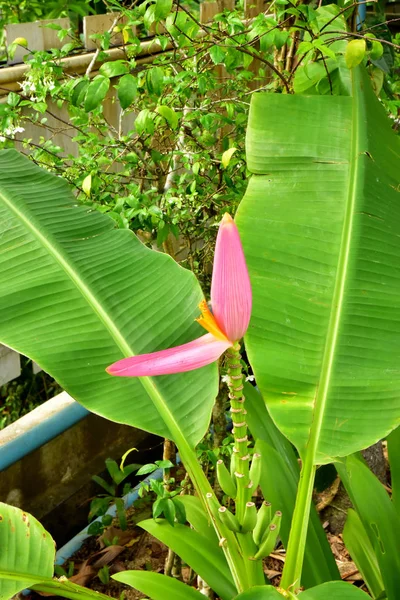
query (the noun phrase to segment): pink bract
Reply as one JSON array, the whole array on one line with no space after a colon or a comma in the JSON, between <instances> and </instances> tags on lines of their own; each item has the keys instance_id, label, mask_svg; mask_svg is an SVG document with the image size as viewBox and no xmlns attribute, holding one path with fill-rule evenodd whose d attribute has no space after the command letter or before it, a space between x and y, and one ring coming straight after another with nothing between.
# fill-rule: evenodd
<instances>
[{"instance_id":1,"label":"pink bract","mask_svg":"<svg viewBox=\"0 0 400 600\"><path fill-rule=\"evenodd\" d=\"M252 305L252 295L251 286L239 233L233 220L229 214L225 214L219 228L216 244L211 289L211 303L213 314L219 326L228 339L237 341L241 339L247 330L250 320Z\"/></svg>"},{"instance_id":2,"label":"pink bract","mask_svg":"<svg viewBox=\"0 0 400 600\"><path fill-rule=\"evenodd\" d=\"M146 376L152 376L177 373L197 369L216 361L231 344L229 341L224 341L218 340L211 334L207 334L189 343L172 348L152 353L135 356L123 359L113 364L106 369L108 373L112 375L129 377Z\"/></svg>"},{"instance_id":3,"label":"pink bract","mask_svg":"<svg viewBox=\"0 0 400 600\"><path fill-rule=\"evenodd\" d=\"M230 347L244 335L248 327L251 313L252 297L250 282L238 230L231 216L225 213L219 228L216 245L211 290L212 315L204 300L200 303L201 317L197 320L209 333L195 340L177 347L122 359L107 368L107 372L112 375L126 377L151 376L170 374L198 369L215 361Z\"/></svg>"}]
</instances>

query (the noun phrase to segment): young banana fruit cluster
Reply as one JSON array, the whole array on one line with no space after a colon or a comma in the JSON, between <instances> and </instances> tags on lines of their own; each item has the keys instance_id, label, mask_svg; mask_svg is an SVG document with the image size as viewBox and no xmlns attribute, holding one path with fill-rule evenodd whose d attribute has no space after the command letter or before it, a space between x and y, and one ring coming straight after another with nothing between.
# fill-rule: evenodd
<instances>
[{"instance_id":1,"label":"young banana fruit cluster","mask_svg":"<svg viewBox=\"0 0 400 600\"><path fill-rule=\"evenodd\" d=\"M252 532L252 538L257 550L251 560L260 560L269 555L274 550L278 537L280 528L282 513L277 510L273 516L271 513L271 503L264 501L258 511L254 502L248 501L245 505L242 519L240 520L229 509L224 506L218 507L218 516L222 523L231 531L235 533L244 534ZM237 493L237 487L234 478L227 468L222 460L218 460L216 467L216 473L219 484L223 492L232 499L236 499ZM255 453L250 467L248 490L248 498L252 496L259 484L261 465L260 455Z\"/></svg>"}]
</instances>

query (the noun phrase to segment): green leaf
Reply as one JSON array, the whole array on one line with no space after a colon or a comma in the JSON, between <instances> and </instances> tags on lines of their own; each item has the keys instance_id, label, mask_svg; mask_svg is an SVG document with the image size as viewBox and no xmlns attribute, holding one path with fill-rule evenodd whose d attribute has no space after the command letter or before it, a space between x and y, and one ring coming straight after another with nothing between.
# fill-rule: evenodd
<instances>
[{"instance_id":1,"label":"green leaf","mask_svg":"<svg viewBox=\"0 0 400 600\"><path fill-rule=\"evenodd\" d=\"M299 600L368 600L370 597L358 588L355 587L349 583L341 581L336 582L329 582L313 588L299 594Z\"/></svg>"},{"instance_id":2,"label":"green leaf","mask_svg":"<svg viewBox=\"0 0 400 600\"><path fill-rule=\"evenodd\" d=\"M108 91L110 84L109 78L102 75L97 75L90 83L87 90L85 98L84 107L85 111L89 112L97 108L101 104L105 97Z\"/></svg>"},{"instance_id":3,"label":"green leaf","mask_svg":"<svg viewBox=\"0 0 400 600\"><path fill-rule=\"evenodd\" d=\"M92 182L92 176L93 175L89 174L84 179L81 185L82 189L88 197L89 195L90 197Z\"/></svg>"},{"instance_id":4,"label":"green leaf","mask_svg":"<svg viewBox=\"0 0 400 600\"><path fill-rule=\"evenodd\" d=\"M345 54L345 58L346 64L349 69L352 69L360 64L363 60L366 53L366 43L364 39L354 39L349 42L346 48Z\"/></svg>"},{"instance_id":5,"label":"green leaf","mask_svg":"<svg viewBox=\"0 0 400 600\"><path fill-rule=\"evenodd\" d=\"M149 109L144 109L139 112L136 118L134 123L136 131L139 135L143 134L148 134L152 135L154 132L154 122L152 114Z\"/></svg>"},{"instance_id":6,"label":"green leaf","mask_svg":"<svg viewBox=\"0 0 400 600\"><path fill-rule=\"evenodd\" d=\"M356 456L349 456L343 461L336 463L336 467L348 494L363 525L376 555L388 600L397 600L400 587L400 557L399 553L400 525L400 520L393 506L387 493L378 479L371 472L362 460Z\"/></svg>"},{"instance_id":7,"label":"green leaf","mask_svg":"<svg viewBox=\"0 0 400 600\"><path fill-rule=\"evenodd\" d=\"M99 70L100 74L106 77L111 78L115 77L129 73L129 66L127 62L123 60L115 60L117 61L106 62L101 65Z\"/></svg>"},{"instance_id":8,"label":"green leaf","mask_svg":"<svg viewBox=\"0 0 400 600\"><path fill-rule=\"evenodd\" d=\"M224 62L226 52L220 46L216 45L213 45L209 50L210 57L214 64L219 64Z\"/></svg>"},{"instance_id":9,"label":"green leaf","mask_svg":"<svg viewBox=\"0 0 400 600\"><path fill-rule=\"evenodd\" d=\"M108 365L125 356L154 351L184 343L202 334L195 320L203 295L193 274L177 265L168 255L147 249L129 230L116 230L112 219L78 204L65 182L34 165L32 161L12 150L3 150L0 154L0 310L0 341L34 360L57 380L69 394L89 409L112 420L140 428L194 447L206 432L218 384L217 369L215 364L187 373L151 378L119 378L110 376L104 371Z\"/></svg>"},{"instance_id":10,"label":"green leaf","mask_svg":"<svg viewBox=\"0 0 400 600\"><path fill-rule=\"evenodd\" d=\"M375 65L370 65L369 69L368 69L371 80L371 85L373 89L376 96L380 96L379 95L383 86L384 80L384 72L378 67L373 66Z\"/></svg>"},{"instance_id":11,"label":"green leaf","mask_svg":"<svg viewBox=\"0 0 400 600\"><path fill-rule=\"evenodd\" d=\"M237 596L235 596L234 600L282 600L283 596L273 587L270 585L266 586L256 586L242 593Z\"/></svg>"},{"instance_id":12,"label":"green leaf","mask_svg":"<svg viewBox=\"0 0 400 600\"><path fill-rule=\"evenodd\" d=\"M160 96L163 90L164 86L164 70L160 67L153 67L147 71L146 76L146 82L147 88L150 94L153 94L157 96Z\"/></svg>"},{"instance_id":13,"label":"green leaf","mask_svg":"<svg viewBox=\"0 0 400 600\"><path fill-rule=\"evenodd\" d=\"M382 594L384 586L377 559L371 543L359 517L353 509L348 509L347 518L343 533L343 539L348 550L359 571L373 598L383 597Z\"/></svg>"},{"instance_id":14,"label":"green leaf","mask_svg":"<svg viewBox=\"0 0 400 600\"><path fill-rule=\"evenodd\" d=\"M162 116L164 117L171 129L175 130L177 128L179 121L178 115L176 113L173 109L165 105L158 105L156 108L156 112Z\"/></svg>"},{"instance_id":15,"label":"green leaf","mask_svg":"<svg viewBox=\"0 0 400 600\"><path fill-rule=\"evenodd\" d=\"M55 544L50 535L36 519L18 508L0 502L0 596L1 600L7 600L22 590L33 584L37 578L52 578L53 570L55 555ZM8 574L7 580L2 574ZM13 574L17 575L14 580Z\"/></svg>"},{"instance_id":16,"label":"green leaf","mask_svg":"<svg viewBox=\"0 0 400 600\"><path fill-rule=\"evenodd\" d=\"M338 56L337 60L327 59L324 64L320 62L314 62L310 63L305 66L300 66L296 71L293 84L294 89L297 94L303 93L321 95L351 95L351 88L350 71L346 66L343 56Z\"/></svg>"},{"instance_id":17,"label":"green leaf","mask_svg":"<svg viewBox=\"0 0 400 600\"><path fill-rule=\"evenodd\" d=\"M300 472L297 457L292 446L276 427L268 413L263 399L260 393L249 384L245 384L245 393L247 414L246 419L252 435L256 440L256 447L261 456L263 467L261 475L260 484L264 496L272 505L272 513L278 510L283 512L280 530L280 536L285 547L287 546ZM312 587L327 581L341 578L337 566L316 510L312 507L302 575L302 584L306 587Z\"/></svg>"},{"instance_id":18,"label":"green leaf","mask_svg":"<svg viewBox=\"0 0 400 600\"><path fill-rule=\"evenodd\" d=\"M131 74L127 74L120 78L118 85L116 87L118 96L121 106L124 110L129 107L137 96L137 78Z\"/></svg>"},{"instance_id":19,"label":"green leaf","mask_svg":"<svg viewBox=\"0 0 400 600\"><path fill-rule=\"evenodd\" d=\"M125 571L111 576L115 580L130 586L140 591L153 600L166 600L166 598L170 598L174 600L204 600L204 596L194 589L175 579L161 574L147 571Z\"/></svg>"},{"instance_id":20,"label":"green leaf","mask_svg":"<svg viewBox=\"0 0 400 600\"><path fill-rule=\"evenodd\" d=\"M236 595L236 590L229 570L221 548L215 548L211 546L203 535L186 526L175 523L173 527L164 520L150 520L141 521L138 525L165 544L177 554L202 577L215 592L220 596L222 600L229 600Z\"/></svg>"},{"instance_id":21,"label":"green leaf","mask_svg":"<svg viewBox=\"0 0 400 600\"><path fill-rule=\"evenodd\" d=\"M237 220L253 285L253 305L252 320L246 339L246 349L263 397L268 399L268 409L277 426L297 448L303 459L307 450L313 464L325 464L340 456L365 448L383 437L400 422L400 270L400 206L397 189L400 142L372 90L365 69L353 70L353 97L345 97L257 94L252 99L247 136L247 167L258 176L252 178L239 208Z\"/></svg>"},{"instance_id":22,"label":"green leaf","mask_svg":"<svg viewBox=\"0 0 400 600\"><path fill-rule=\"evenodd\" d=\"M86 94L86 92L89 86L90 81L86 79L78 81L76 85L74 85L71 96L71 104L74 106L80 106L82 103Z\"/></svg>"},{"instance_id":23,"label":"green leaf","mask_svg":"<svg viewBox=\"0 0 400 600\"><path fill-rule=\"evenodd\" d=\"M283 545L287 548L296 498L297 487L299 480L299 472L294 476L285 463L285 458L275 449L265 442L258 440L255 449L260 453L263 467L260 479L260 484L264 497L271 502L273 514L277 509L282 512L280 535ZM333 579L340 579L340 575L315 508L312 506L311 510L301 582L306 587L314 586Z\"/></svg>"},{"instance_id":24,"label":"green leaf","mask_svg":"<svg viewBox=\"0 0 400 600\"><path fill-rule=\"evenodd\" d=\"M150 463L140 467L141 468L137 471L136 475L139 475L137 476L148 474L153 472L158 468L156 464Z\"/></svg>"},{"instance_id":25,"label":"green leaf","mask_svg":"<svg viewBox=\"0 0 400 600\"><path fill-rule=\"evenodd\" d=\"M166 19L166 18L172 10L173 0L156 0L155 9L154 15L156 20L161 20Z\"/></svg>"},{"instance_id":26,"label":"green leaf","mask_svg":"<svg viewBox=\"0 0 400 600\"><path fill-rule=\"evenodd\" d=\"M384 51L382 43L378 41L372 41L372 47L370 52L369 53L371 60L379 60L383 55Z\"/></svg>"},{"instance_id":27,"label":"green leaf","mask_svg":"<svg viewBox=\"0 0 400 600\"><path fill-rule=\"evenodd\" d=\"M231 147L222 154L221 162L224 168L227 168L234 153L236 152L237 148L233 147Z\"/></svg>"},{"instance_id":28,"label":"green leaf","mask_svg":"<svg viewBox=\"0 0 400 600\"><path fill-rule=\"evenodd\" d=\"M185 511L187 520L197 532L207 539L207 544L215 547L213 548L218 548L219 541L217 535L213 526L211 525L209 517L206 513L199 497L195 496L184 495L179 497L179 501L183 504Z\"/></svg>"}]
</instances>

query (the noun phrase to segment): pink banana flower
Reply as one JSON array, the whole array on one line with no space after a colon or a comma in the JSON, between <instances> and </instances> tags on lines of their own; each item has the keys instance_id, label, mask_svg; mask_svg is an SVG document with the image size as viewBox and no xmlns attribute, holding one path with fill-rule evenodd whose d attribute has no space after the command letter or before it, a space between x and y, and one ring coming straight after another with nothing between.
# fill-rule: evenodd
<instances>
[{"instance_id":1,"label":"pink banana flower","mask_svg":"<svg viewBox=\"0 0 400 600\"><path fill-rule=\"evenodd\" d=\"M201 316L196 320L208 333L193 341L173 348L151 353L125 358L113 364L106 369L109 374L126 377L163 375L194 370L216 361L226 350L243 337L248 327L251 313L252 297L250 282L238 230L231 216L226 213L221 221L216 242L211 289L211 299L212 313L209 309L205 300L200 303Z\"/></svg>"}]
</instances>

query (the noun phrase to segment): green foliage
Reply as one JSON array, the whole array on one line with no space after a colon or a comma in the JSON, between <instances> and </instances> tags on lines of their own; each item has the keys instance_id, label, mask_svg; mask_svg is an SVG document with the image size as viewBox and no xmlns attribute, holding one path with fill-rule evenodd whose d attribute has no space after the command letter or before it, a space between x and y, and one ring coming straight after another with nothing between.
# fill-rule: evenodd
<instances>
[{"instance_id":1,"label":"green foliage","mask_svg":"<svg viewBox=\"0 0 400 600\"><path fill-rule=\"evenodd\" d=\"M48 400L62 391L61 387L48 375L42 371L36 374L33 372L31 360L21 357L22 367L21 375L17 378L0 387L0 429L4 428L29 412L39 405Z\"/></svg>"},{"instance_id":2,"label":"green foliage","mask_svg":"<svg viewBox=\"0 0 400 600\"><path fill-rule=\"evenodd\" d=\"M144 593L153 600L165 600L167 594L175 600L203 600L204 596L194 589L175 579L157 573L142 571L127 571L113 575L113 579L126 584Z\"/></svg>"},{"instance_id":3,"label":"green foliage","mask_svg":"<svg viewBox=\"0 0 400 600\"><path fill-rule=\"evenodd\" d=\"M39 578L51 578L53 574L53 566L55 554L55 545L50 535L44 529L40 523L30 515L15 507L0 502L0 573L10 575L6 578L0 576L0 597L6 600L32 584ZM11 576L15 574L15 579Z\"/></svg>"},{"instance_id":4,"label":"green foliage","mask_svg":"<svg viewBox=\"0 0 400 600\"><path fill-rule=\"evenodd\" d=\"M260 95L254 96L248 131L248 168L258 176L252 178L239 210L238 219L251 276L258 281L253 290L253 321L247 337L247 350L258 384L276 424L296 446L303 459L313 453L313 464L323 464L373 443L396 426L399 418L394 407L399 401L400 382L397 374L399 327L386 328L388 313L398 322L400 278L393 275L400 253L397 241L400 229L400 216L396 187L398 166L389 156L399 154L400 144L370 87L365 71L354 71L353 77L353 97L331 97ZM360 339L355 352L348 339ZM355 306L363 307L361 316Z\"/></svg>"},{"instance_id":5,"label":"green foliage","mask_svg":"<svg viewBox=\"0 0 400 600\"><path fill-rule=\"evenodd\" d=\"M174 439L178 437L193 447L206 432L218 383L216 365L211 365L197 371L174 377L129 379L111 377L104 371L107 366L126 355L184 342L199 336L201 327L194 321L203 295L193 275L180 267L167 255L149 250L129 231L117 230L110 218L76 203L65 182L41 169L14 150L1 151L0 172L1 205L0 210L0 241L3 278L0 285L0 300L2 316L0 337L2 342L32 357L39 365L56 378L71 395L98 414ZM29 267L30 277L26 277L26 257L39 257ZM196 398L197 408L196 412L186 398ZM33 181L34 185L23 186L24 180ZM14 240L23 238L24 244L16 244ZM60 302L53 302L54 294ZM21 248L29 249L27 255ZM72 314L75 325L71 326Z\"/></svg>"},{"instance_id":6,"label":"green foliage","mask_svg":"<svg viewBox=\"0 0 400 600\"><path fill-rule=\"evenodd\" d=\"M218 546L218 542L212 544L200 533L176 522L173 527L165 520L160 519L156 521L152 519L139 522L139 526L161 541L167 544L175 552L205 580L216 592L220 596L222 600L231 600L235 595L235 587L221 548Z\"/></svg>"},{"instance_id":7,"label":"green foliage","mask_svg":"<svg viewBox=\"0 0 400 600\"><path fill-rule=\"evenodd\" d=\"M399 550L400 528L400 519L388 494L380 482L368 468L360 456L353 455L335 464L359 518L359 522L364 530L362 534L366 535L369 541L369 545L363 547L363 553L356 552L353 559L360 563L360 567L365 569L366 557L369 562L367 583L371 585L370 589L376 598L387 597L388 600L393 600L397 599L400 582L400 559ZM379 587L383 584L386 596L379 594ZM371 557L371 547L376 557ZM347 538L349 533L347 529Z\"/></svg>"}]
</instances>

